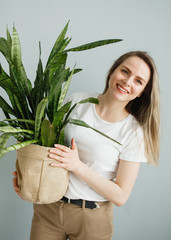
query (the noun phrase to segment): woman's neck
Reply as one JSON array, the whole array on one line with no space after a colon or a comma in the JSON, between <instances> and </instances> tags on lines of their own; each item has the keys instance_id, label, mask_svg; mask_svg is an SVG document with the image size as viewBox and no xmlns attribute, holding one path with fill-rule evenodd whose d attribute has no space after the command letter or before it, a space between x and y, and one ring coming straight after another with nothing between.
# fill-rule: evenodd
<instances>
[{"instance_id":1,"label":"woman's neck","mask_svg":"<svg viewBox=\"0 0 171 240\"><path fill-rule=\"evenodd\" d=\"M129 114L125 108L125 103L123 102L117 101L113 99L110 98L107 94L103 94L98 96L99 104L95 106L98 116L104 120L111 122L114 122L121 121L126 118Z\"/></svg>"}]
</instances>

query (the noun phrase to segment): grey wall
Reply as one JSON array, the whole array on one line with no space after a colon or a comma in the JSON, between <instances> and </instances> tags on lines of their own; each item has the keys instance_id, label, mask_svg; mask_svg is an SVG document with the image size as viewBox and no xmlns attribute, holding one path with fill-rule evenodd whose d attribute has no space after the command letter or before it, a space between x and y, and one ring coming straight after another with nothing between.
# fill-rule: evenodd
<instances>
[{"instance_id":1,"label":"grey wall","mask_svg":"<svg viewBox=\"0 0 171 240\"><path fill-rule=\"evenodd\" d=\"M148 51L155 60L157 65L160 78L161 100L161 116L162 120L161 135L161 146L160 165L158 168L142 165L140 173L131 196L126 204L120 208L115 206L114 211L114 234L113 239L122 240L128 239L135 240L149 240L153 239L158 240L169 240L171 236L171 189L170 185L171 179L170 175L171 163L169 139L171 134L170 123L171 113L170 109L171 69L171 63L170 59L171 49L171 16L170 12L171 8L171 2L168 0L145 0L141 1L135 0L88 0L84 1L78 0L36 0L12 0L0 0L0 36L6 36L6 25L11 31L14 22L20 37L23 55L23 61L28 75L30 79L34 80L38 59L38 41L41 40L42 46L42 53L43 63L45 64L49 53L56 38L68 20L71 19L68 34L72 37L72 41L69 47L100 39L109 38L123 38L124 41L115 45L107 46L82 53L71 53L69 57L68 65L73 66L76 62L78 67L85 69L74 78L70 88L70 93L77 91L100 92L103 90L105 76L107 71L114 59L127 51L138 49ZM32 204L21 200L15 193L12 186L12 177L11 173L14 169L16 156L16 152L11 152L4 156L0 161L0 240L28 240L32 214ZM6 68L6 66L1 54L0 61ZM2 89L0 94L7 99ZM0 119L4 118L1 110L0 115ZM12 144L15 139L11 139Z\"/></svg>"}]
</instances>

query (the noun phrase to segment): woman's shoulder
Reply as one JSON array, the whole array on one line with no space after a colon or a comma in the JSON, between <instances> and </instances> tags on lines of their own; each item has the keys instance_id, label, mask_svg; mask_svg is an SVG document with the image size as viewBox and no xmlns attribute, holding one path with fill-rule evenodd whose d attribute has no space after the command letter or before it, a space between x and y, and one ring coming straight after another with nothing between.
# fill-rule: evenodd
<instances>
[{"instance_id":1,"label":"woman's shoulder","mask_svg":"<svg viewBox=\"0 0 171 240\"><path fill-rule=\"evenodd\" d=\"M143 134L143 126L141 126L141 125L134 116L130 114L129 117L128 119L127 117L128 122L127 120L127 125L128 131L131 135L134 134L132 135L136 135L142 138Z\"/></svg>"}]
</instances>

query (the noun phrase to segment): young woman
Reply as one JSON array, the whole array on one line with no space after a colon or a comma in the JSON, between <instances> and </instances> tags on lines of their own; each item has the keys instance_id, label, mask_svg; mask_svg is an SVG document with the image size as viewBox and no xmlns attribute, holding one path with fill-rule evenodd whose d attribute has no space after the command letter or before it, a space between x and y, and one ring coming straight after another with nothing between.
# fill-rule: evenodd
<instances>
[{"instance_id":1,"label":"young woman","mask_svg":"<svg viewBox=\"0 0 171 240\"><path fill-rule=\"evenodd\" d=\"M68 189L64 197L59 201L55 203L44 205L34 205L34 215L32 223L31 240L63 240L68 238L71 240L108 240L112 238L113 226L113 205L121 206L127 201L136 180L141 162L153 163L157 165L159 156L159 92L157 72L154 62L146 52L138 51L126 53L117 59L110 69L108 74L104 91L102 94L95 94L77 93L72 95L68 100L72 100L72 104L89 96L97 97L99 101L98 106L90 103L78 105L70 117L82 120L120 142L122 146L89 129L73 125L68 125L65 129L66 145L71 145L70 148L56 144L54 150L49 153L50 158L54 160L52 167L64 168L70 171L70 180ZM16 173L13 173L15 176L13 180L15 190L19 195Z\"/></svg>"}]
</instances>

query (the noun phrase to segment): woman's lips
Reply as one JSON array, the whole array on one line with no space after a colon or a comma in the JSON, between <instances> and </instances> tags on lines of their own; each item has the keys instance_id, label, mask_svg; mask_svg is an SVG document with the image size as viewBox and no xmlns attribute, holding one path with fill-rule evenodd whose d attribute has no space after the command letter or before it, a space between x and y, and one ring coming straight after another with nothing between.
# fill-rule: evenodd
<instances>
[{"instance_id":1,"label":"woman's lips","mask_svg":"<svg viewBox=\"0 0 171 240\"><path fill-rule=\"evenodd\" d=\"M122 86L120 84L116 84L117 88L118 91L123 94L127 94L130 93L126 90L128 89L126 89Z\"/></svg>"}]
</instances>

